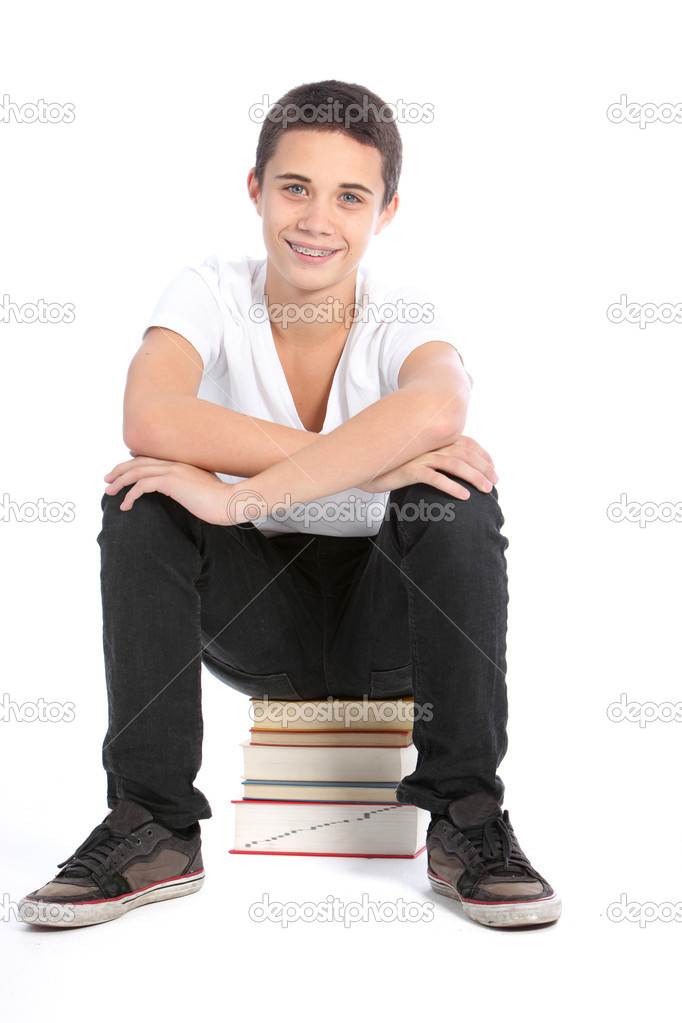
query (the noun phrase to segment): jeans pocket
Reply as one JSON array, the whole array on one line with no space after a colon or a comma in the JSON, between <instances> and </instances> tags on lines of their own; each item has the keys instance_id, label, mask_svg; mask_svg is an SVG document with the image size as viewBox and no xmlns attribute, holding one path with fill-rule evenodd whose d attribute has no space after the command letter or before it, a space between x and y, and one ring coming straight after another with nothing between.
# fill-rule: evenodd
<instances>
[{"instance_id":1,"label":"jeans pocket","mask_svg":"<svg viewBox=\"0 0 682 1023\"><path fill-rule=\"evenodd\" d=\"M371 672L370 692L369 699L392 699L412 695L413 691L412 682L412 666L411 662L406 665L396 668Z\"/></svg>"},{"instance_id":2,"label":"jeans pocket","mask_svg":"<svg viewBox=\"0 0 682 1023\"><path fill-rule=\"evenodd\" d=\"M246 672L223 661L219 661L204 652L202 659L207 668L224 683L251 698L262 699L266 698L283 700L300 701L301 697L294 687L287 673L283 672L260 675Z\"/></svg>"}]
</instances>

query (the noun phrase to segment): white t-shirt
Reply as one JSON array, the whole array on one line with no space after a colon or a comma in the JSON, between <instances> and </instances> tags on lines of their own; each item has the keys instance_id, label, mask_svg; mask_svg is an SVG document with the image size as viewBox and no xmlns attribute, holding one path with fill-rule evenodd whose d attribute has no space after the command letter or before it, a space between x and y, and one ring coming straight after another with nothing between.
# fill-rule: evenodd
<instances>
[{"instance_id":1,"label":"white t-shirt","mask_svg":"<svg viewBox=\"0 0 682 1023\"><path fill-rule=\"evenodd\" d=\"M264 296L266 259L247 258L229 263L214 254L201 265L185 267L165 289L143 331L155 325L175 331L188 340L202 357L204 366L198 397L252 416L301 430L305 429L299 417L274 342ZM429 340L442 340L454 345L449 324L420 291L410 286L390 289L376 280L372 271L361 265L356 278L356 314L333 379L322 434L328 433L398 387L398 374L403 361L412 350ZM384 516L389 494L371 494L356 487L311 502L278 507L270 514L250 521L267 536L290 531L339 536L365 536L377 534ZM245 477L218 474L224 481L237 482Z\"/></svg>"}]
</instances>

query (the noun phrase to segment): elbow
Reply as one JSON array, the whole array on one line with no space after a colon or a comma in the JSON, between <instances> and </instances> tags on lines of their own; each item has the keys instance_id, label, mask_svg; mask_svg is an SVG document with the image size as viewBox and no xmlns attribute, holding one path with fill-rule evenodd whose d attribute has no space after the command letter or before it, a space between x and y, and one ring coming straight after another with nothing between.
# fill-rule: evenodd
<instances>
[{"instance_id":1,"label":"elbow","mask_svg":"<svg viewBox=\"0 0 682 1023\"><path fill-rule=\"evenodd\" d=\"M176 406L164 396L160 397L155 396L141 401L124 401L123 420L123 439L128 448L138 454L159 458L174 458L175 447L180 435L180 429L177 419Z\"/></svg>"},{"instance_id":2,"label":"elbow","mask_svg":"<svg viewBox=\"0 0 682 1023\"><path fill-rule=\"evenodd\" d=\"M169 445L171 450L176 434L176 410L175 395L170 396L166 393L156 393L150 394L125 394L123 406L123 440L130 450L152 457L168 458Z\"/></svg>"},{"instance_id":3,"label":"elbow","mask_svg":"<svg viewBox=\"0 0 682 1023\"><path fill-rule=\"evenodd\" d=\"M451 394L441 401L438 412L434 419L434 435L436 446L442 446L455 442L462 434L465 428L468 402L462 400L458 397L453 402Z\"/></svg>"},{"instance_id":4,"label":"elbow","mask_svg":"<svg viewBox=\"0 0 682 1023\"><path fill-rule=\"evenodd\" d=\"M140 424L135 420L131 421L124 417L123 430L123 441L128 449L137 453L146 453L147 445Z\"/></svg>"},{"instance_id":5,"label":"elbow","mask_svg":"<svg viewBox=\"0 0 682 1023\"><path fill-rule=\"evenodd\" d=\"M137 454L160 457L157 453L158 449L158 439L156 435L155 426L153 418L140 413L134 414L124 414L123 429L123 441L126 446Z\"/></svg>"}]
</instances>

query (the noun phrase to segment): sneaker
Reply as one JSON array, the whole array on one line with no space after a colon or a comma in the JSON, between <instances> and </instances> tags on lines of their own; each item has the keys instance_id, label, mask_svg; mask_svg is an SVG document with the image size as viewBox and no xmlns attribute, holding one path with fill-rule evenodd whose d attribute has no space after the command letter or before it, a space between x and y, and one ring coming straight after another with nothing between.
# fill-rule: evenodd
<instances>
[{"instance_id":1,"label":"sneaker","mask_svg":"<svg viewBox=\"0 0 682 1023\"><path fill-rule=\"evenodd\" d=\"M58 866L63 868L53 880L22 899L18 907L19 918L27 923L61 927L76 927L100 923L120 917L131 909L150 903L191 894L199 890L204 882L200 830L198 821L183 838L157 822L145 807L124 799L115 808L70 857Z\"/></svg>"},{"instance_id":2,"label":"sneaker","mask_svg":"<svg viewBox=\"0 0 682 1023\"><path fill-rule=\"evenodd\" d=\"M500 805L488 794L474 794L450 803L447 815L434 815L427 832L428 879L434 891L459 900L468 916L476 922L493 927L516 927L556 922L561 912L561 900L548 883L532 866L518 844L506 810L502 813Z\"/></svg>"}]
</instances>

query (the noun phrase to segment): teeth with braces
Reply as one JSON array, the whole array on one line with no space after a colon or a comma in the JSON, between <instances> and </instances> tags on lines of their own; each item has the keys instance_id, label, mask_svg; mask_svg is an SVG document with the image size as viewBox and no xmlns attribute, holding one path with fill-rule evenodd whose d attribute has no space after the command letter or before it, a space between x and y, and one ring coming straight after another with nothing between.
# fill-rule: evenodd
<instances>
[{"instance_id":1,"label":"teeth with braces","mask_svg":"<svg viewBox=\"0 0 682 1023\"><path fill-rule=\"evenodd\" d=\"M311 255L316 256L323 256L331 254L334 250L324 250L310 249L298 246L291 243L290 244L294 250L303 254Z\"/></svg>"}]
</instances>

